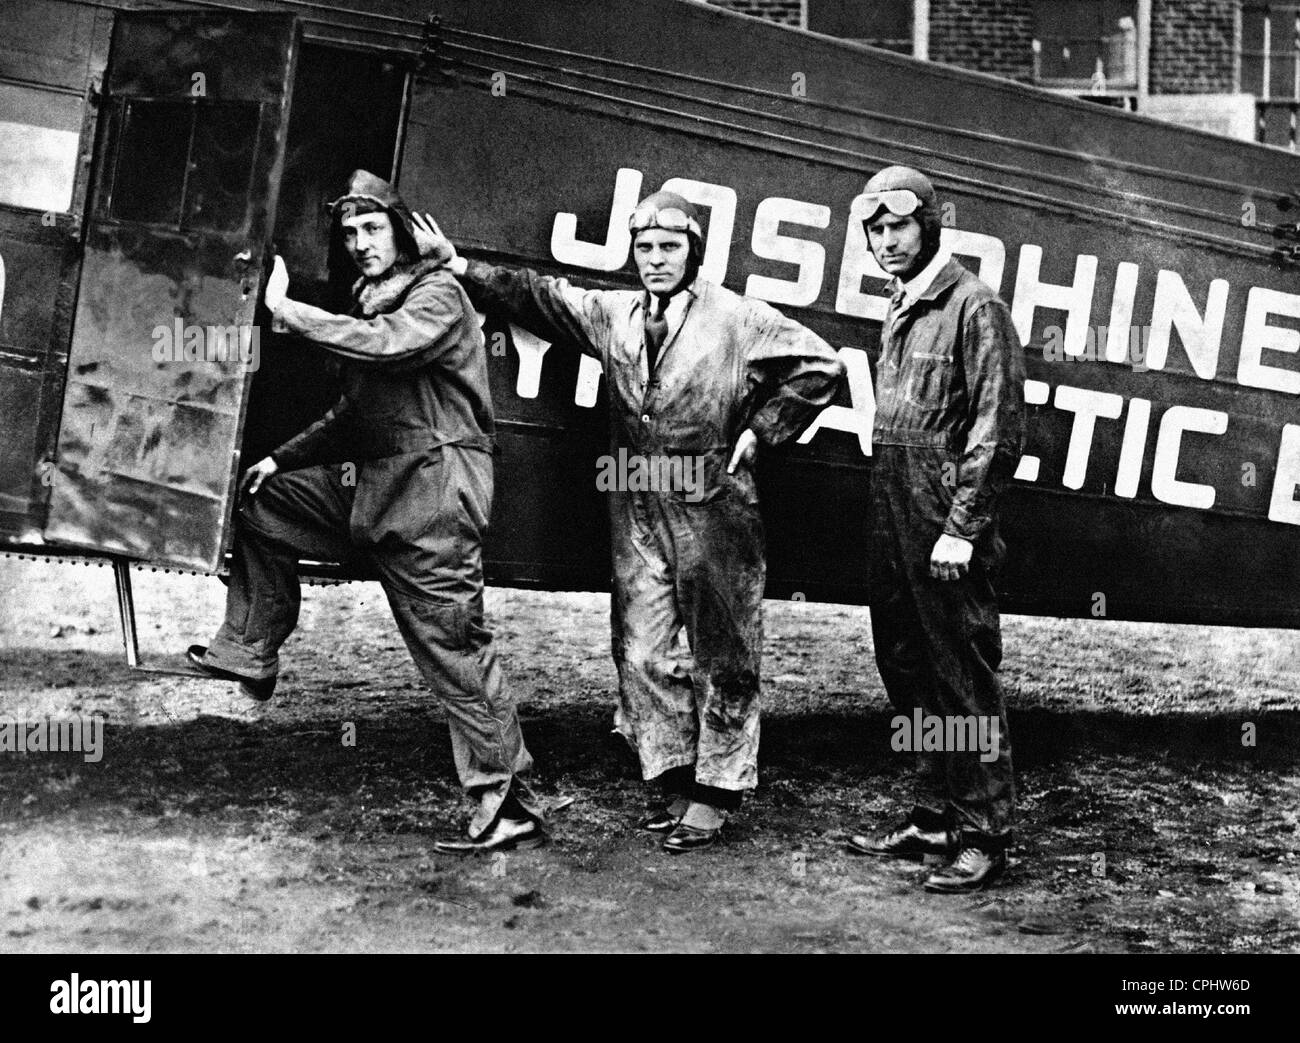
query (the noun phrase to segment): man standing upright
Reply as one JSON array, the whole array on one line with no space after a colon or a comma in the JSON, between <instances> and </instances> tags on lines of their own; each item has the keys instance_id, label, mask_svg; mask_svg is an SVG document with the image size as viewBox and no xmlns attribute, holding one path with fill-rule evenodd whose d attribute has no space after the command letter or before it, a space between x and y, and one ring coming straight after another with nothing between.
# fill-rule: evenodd
<instances>
[{"instance_id":1,"label":"man standing upright","mask_svg":"<svg viewBox=\"0 0 1300 1043\"><path fill-rule=\"evenodd\" d=\"M1014 473L1025 440L1024 357L1007 307L991 289L940 248L940 207L931 181L915 169L895 166L882 170L867 183L864 224L875 259L895 279L876 371L876 410L873 433L872 627L877 663L890 700L899 713L960 721L964 728L944 728L944 735L970 734L977 724L994 737L993 750L967 748L920 754L920 793L905 823L883 837L852 836L848 847L857 854L913 859L931 853L949 856L952 862L926 879L926 890L955 893L982 889L1003 873L1012 824L1014 787L1003 692L996 673L1001 659L1000 623L993 580L1005 554L997 519L997 497Z\"/></svg>"},{"instance_id":2,"label":"man standing upright","mask_svg":"<svg viewBox=\"0 0 1300 1043\"><path fill-rule=\"evenodd\" d=\"M667 806L640 823L647 830L666 834L663 849L675 854L710 845L728 814L757 783L762 600L765 576L764 540L752 467L757 444L777 445L800 434L833 398L845 372L833 348L765 303L740 296L697 275L704 248L695 206L676 194L661 191L644 200L630 217L633 251L643 290L584 291L561 279L462 260L444 237L438 249L481 308L501 313L540 336L577 346L601 361L609 390L612 456L636 459L652 473L692 474L688 487L619 488L609 493L612 537L612 646L621 688L615 728L637 748L644 779L662 782ZM690 654L677 648L684 628Z\"/></svg>"},{"instance_id":3,"label":"man standing upright","mask_svg":"<svg viewBox=\"0 0 1300 1043\"><path fill-rule=\"evenodd\" d=\"M189 659L211 676L237 681L254 698L269 699L279 670L278 650L297 624L300 599L297 563L300 558L346 561L360 555L377 569L396 622L418 669L448 712L455 763L462 785L478 802L465 839L437 843L437 849L454 853L536 846L545 840L538 803L522 777L533 766L483 618L481 542L489 520L493 490L492 450L494 423L481 330L462 288L437 262L421 260L409 211L388 182L358 170L332 207L332 229L360 270L352 315L335 314L287 298L288 274L278 257L264 295L276 328L296 334L343 358L342 397L324 418L248 469L241 482L244 498L237 525L225 621L208 647L190 646Z\"/></svg>"}]
</instances>

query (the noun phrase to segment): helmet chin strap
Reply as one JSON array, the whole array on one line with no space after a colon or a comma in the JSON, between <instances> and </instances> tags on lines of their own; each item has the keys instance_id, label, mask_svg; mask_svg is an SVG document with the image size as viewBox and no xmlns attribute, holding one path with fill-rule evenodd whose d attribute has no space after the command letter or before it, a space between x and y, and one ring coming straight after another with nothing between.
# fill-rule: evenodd
<instances>
[{"instance_id":1,"label":"helmet chin strap","mask_svg":"<svg viewBox=\"0 0 1300 1043\"><path fill-rule=\"evenodd\" d=\"M652 295L663 298L665 302L690 286L694 281L699 271L700 263L692 257L687 262L682 277L669 292L649 291Z\"/></svg>"},{"instance_id":2,"label":"helmet chin strap","mask_svg":"<svg viewBox=\"0 0 1300 1043\"><path fill-rule=\"evenodd\" d=\"M898 277L905 282L910 280L923 271L939 252L938 243L924 244L913 266L904 274Z\"/></svg>"}]
</instances>

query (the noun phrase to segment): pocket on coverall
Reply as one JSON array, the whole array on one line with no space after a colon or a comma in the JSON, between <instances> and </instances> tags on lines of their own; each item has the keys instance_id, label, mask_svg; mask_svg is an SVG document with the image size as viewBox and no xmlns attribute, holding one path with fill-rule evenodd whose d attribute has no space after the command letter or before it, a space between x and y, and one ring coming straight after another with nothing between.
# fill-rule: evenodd
<instances>
[{"instance_id":1,"label":"pocket on coverall","mask_svg":"<svg viewBox=\"0 0 1300 1043\"><path fill-rule=\"evenodd\" d=\"M904 399L919 411L929 412L942 409L946 406L955 367L953 357L937 352L913 351L908 358L904 374Z\"/></svg>"},{"instance_id":2,"label":"pocket on coverall","mask_svg":"<svg viewBox=\"0 0 1300 1043\"><path fill-rule=\"evenodd\" d=\"M379 545L387 540L413 544L427 536L446 513L446 482L440 453L421 451L363 461L357 477L357 488L350 519L350 531L353 541L362 545Z\"/></svg>"}]
</instances>

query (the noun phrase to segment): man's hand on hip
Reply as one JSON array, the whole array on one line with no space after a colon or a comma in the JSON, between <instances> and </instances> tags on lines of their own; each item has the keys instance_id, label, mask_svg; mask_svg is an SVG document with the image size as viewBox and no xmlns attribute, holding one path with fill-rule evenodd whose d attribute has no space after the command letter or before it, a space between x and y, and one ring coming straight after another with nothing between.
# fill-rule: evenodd
<instances>
[{"instance_id":1,"label":"man's hand on hip","mask_svg":"<svg viewBox=\"0 0 1300 1043\"><path fill-rule=\"evenodd\" d=\"M933 578L944 580L956 580L967 574L973 551L973 545L970 541L944 533L937 540L932 552L930 562L930 573Z\"/></svg>"},{"instance_id":2,"label":"man's hand on hip","mask_svg":"<svg viewBox=\"0 0 1300 1043\"><path fill-rule=\"evenodd\" d=\"M268 310L274 313L285 301L289 284L289 276L284 262L281 256L277 255L274 259L272 270L267 280L264 295L264 301Z\"/></svg>"},{"instance_id":3,"label":"man's hand on hip","mask_svg":"<svg viewBox=\"0 0 1300 1043\"><path fill-rule=\"evenodd\" d=\"M743 431L739 437L734 451L727 468L727 474L734 474L738 465L743 463L747 466L751 466L757 453L757 437L751 428Z\"/></svg>"}]
</instances>

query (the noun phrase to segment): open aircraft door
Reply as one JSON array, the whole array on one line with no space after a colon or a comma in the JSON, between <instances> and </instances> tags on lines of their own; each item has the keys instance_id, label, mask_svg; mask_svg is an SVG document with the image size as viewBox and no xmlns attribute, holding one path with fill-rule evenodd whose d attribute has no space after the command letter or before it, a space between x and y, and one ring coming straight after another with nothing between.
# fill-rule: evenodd
<instances>
[{"instance_id":1,"label":"open aircraft door","mask_svg":"<svg viewBox=\"0 0 1300 1043\"><path fill-rule=\"evenodd\" d=\"M274 222L300 32L296 17L278 14L130 13L117 15L102 98L79 295L75 312L46 540L154 563L216 572L228 543L246 405L261 340L254 321L259 279Z\"/></svg>"}]
</instances>

